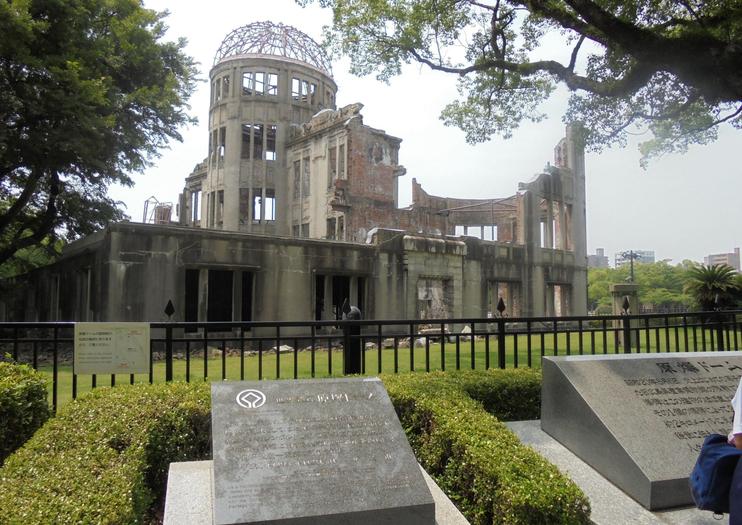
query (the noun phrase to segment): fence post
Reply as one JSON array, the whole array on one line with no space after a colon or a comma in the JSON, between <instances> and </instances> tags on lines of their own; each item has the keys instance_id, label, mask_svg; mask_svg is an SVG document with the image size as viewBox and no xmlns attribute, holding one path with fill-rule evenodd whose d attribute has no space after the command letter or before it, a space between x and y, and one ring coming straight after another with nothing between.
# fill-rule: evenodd
<instances>
[{"instance_id":1,"label":"fence post","mask_svg":"<svg viewBox=\"0 0 742 525\"><path fill-rule=\"evenodd\" d=\"M624 353L631 353L632 351L631 333L630 320L629 315L622 316L623 339L624 347Z\"/></svg>"},{"instance_id":2,"label":"fence post","mask_svg":"<svg viewBox=\"0 0 742 525\"><path fill-rule=\"evenodd\" d=\"M344 375L358 374L362 374L362 362L360 330L360 323L347 323L344 327L344 343L343 347L344 361ZM344 316L346 320L353 321L359 321L361 318L361 312L357 307L353 306Z\"/></svg>"},{"instance_id":3,"label":"fence post","mask_svg":"<svg viewBox=\"0 0 742 525\"><path fill-rule=\"evenodd\" d=\"M718 311L716 315L716 334L717 344L715 350L720 351L725 350L724 339L724 316L722 312Z\"/></svg>"},{"instance_id":4,"label":"fence post","mask_svg":"<svg viewBox=\"0 0 742 525\"><path fill-rule=\"evenodd\" d=\"M166 381L171 382L173 379L173 355L172 326L168 325L166 328L166 353L165 357L166 361Z\"/></svg>"},{"instance_id":5,"label":"fence post","mask_svg":"<svg viewBox=\"0 0 742 525\"><path fill-rule=\"evenodd\" d=\"M498 365L500 369L505 369L506 365L506 355L505 346L506 342L505 333L505 321L502 317L497 319L498 333Z\"/></svg>"}]
</instances>

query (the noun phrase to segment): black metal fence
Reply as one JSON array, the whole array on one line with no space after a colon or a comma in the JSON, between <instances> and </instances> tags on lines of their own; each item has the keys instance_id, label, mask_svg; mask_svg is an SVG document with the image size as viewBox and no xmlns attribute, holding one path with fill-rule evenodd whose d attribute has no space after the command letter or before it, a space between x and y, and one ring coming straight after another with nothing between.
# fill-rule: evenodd
<instances>
[{"instance_id":1,"label":"black metal fence","mask_svg":"<svg viewBox=\"0 0 742 525\"><path fill-rule=\"evenodd\" d=\"M739 349L742 311L606 316L499 318L276 322L192 323L160 322L150 323L151 334L149 374L79 375L73 371L74 323L0 323L0 354L19 362L27 363L50 376L50 395L53 408L88 389L119 383L207 380L327 377L356 373L371 374L421 371L523 367L540 367L542 355L564 355L731 350Z\"/></svg>"}]
</instances>

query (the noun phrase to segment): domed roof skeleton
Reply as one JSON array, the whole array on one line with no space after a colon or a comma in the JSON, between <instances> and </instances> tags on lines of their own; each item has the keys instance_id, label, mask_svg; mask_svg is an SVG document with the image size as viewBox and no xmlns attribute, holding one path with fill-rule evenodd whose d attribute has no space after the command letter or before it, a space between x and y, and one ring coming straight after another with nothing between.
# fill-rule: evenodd
<instances>
[{"instance_id":1,"label":"domed roof skeleton","mask_svg":"<svg viewBox=\"0 0 742 525\"><path fill-rule=\"evenodd\" d=\"M267 22L257 22L243 26L232 31L225 37L216 53L214 60L214 65L229 57L250 54L277 55L304 62L318 69L327 75L332 76L331 63L328 57L317 42L299 30L291 26L282 24L275 24Z\"/></svg>"}]
</instances>

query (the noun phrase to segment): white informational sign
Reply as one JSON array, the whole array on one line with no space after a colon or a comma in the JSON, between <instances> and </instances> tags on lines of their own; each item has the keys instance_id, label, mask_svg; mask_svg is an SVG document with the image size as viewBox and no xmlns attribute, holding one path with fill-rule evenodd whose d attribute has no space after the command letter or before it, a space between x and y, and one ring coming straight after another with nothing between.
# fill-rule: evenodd
<instances>
[{"instance_id":1,"label":"white informational sign","mask_svg":"<svg viewBox=\"0 0 742 525\"><path fill-rule=\"evenodd\" d=\"M150 337L150 328L149 323L75 323L74 338L74 374L124 374L149 373Z\"/></svg>"}]
</instances>

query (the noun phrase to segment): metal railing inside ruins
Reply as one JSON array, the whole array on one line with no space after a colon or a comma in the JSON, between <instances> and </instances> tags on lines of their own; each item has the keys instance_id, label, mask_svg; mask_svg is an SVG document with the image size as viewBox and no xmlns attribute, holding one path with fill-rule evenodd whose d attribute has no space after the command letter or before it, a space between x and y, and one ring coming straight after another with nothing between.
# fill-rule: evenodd
<instances>
[{"instance_id":1,"label":"metal railing inside ruins","mask_svg":"<svg viewBox=\"0 0 742 525\"><path fill-rule=\"evenodd\" d=\"M105 384L172 381L329 377L358 373L371 375L400 372L521 367L540 367L543 355L568 355L727 350L738 350L742 334L742 311L669 314L512 318L483 318L274 322L221 322L211 323L151 322L149 374L89 375L78 375L73 372L74 322L29 323L0 323L0 355L28 364L50 376L50 400L53 408L85 391Z\"/></svg>"}]
</instances>

